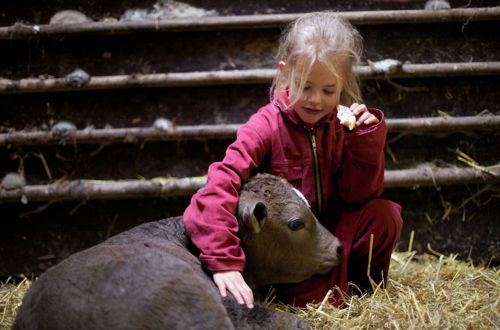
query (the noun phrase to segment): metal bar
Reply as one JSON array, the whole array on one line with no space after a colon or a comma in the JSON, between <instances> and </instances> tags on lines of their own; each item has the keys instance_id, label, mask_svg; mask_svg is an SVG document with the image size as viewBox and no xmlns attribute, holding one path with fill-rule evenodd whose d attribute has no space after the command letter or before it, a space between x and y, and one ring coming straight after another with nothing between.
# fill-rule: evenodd
<instances>
[{"instance_id":1,"label":"metal bar","mask_svg":"<svg viewBox=\"0 0 500 330\"><path fill-rule=\"evenodd\" d=\"M66 78L53 78L49 79L37 78L30 78L18 80L0 79L0 94L38 93L73 91L103 90L133 88L155 88L222 85L247 84L267 84L271 82L276 73L276 69L254 69L250 70L238 70L216 71L146 74L141 74L106 76L97 76L91 77L88 83L80 87L71 86ZM386 79L428 77L440 77L486 75L500 75L500 62L469 62L467 63L442 63L420 64L404 64L397 71L388 73L378 72L370 66L359 66L355 68L356 73L364 80L375 79Z\"/></svg>"},{"instance_id":2,"label":"metal bar","mask_svg":"<svg viewBox=\"0 0 500 330\"><path fill-rule=\"evenodd\" d=\"M129 180L117 181L95 180L78 180L46 185L28 185L16 190L8 190L0 189L0 202L18 202L22 200L26 202L57 200L80 200L113 199L156 198L163 198L183 196L189 196L204 186L207 177L187 177L185 178L157 178L150 180ZM429 166L410 169L394 170L385 170L384 188L399 188L464 184L500 182L500 168L492 169L495 175L487 174L472 168L438 168Z\"/></svg>"},{"instance_id":3,"label":"metal bar","mask_svg":"<svg viewBox=\"0 0 500 330\"><path fill-rule=\"evenodd\" d=\"M132 143L154 141L223 139L231 139L235 137L240 124L228 124L226 125L193 125L177 126L168 131L163 131L153 127L135 128L118 128L106 129L78 130L65 137L59 136L47 131L25 132L14 132L0 134L0 146L56 145L61 144L86 144L109 143ZM423 134L431 132L450 132L480 130L500 130L500 116L488 115L490 116L448 117L402 118L386 120L389 132L406 132L416 134Z\"/></svg>"},{"instance_id":4,"label":"metal bar","mask_svg":"<svg viewBox=\"0 0 500 330\"><path fill-rule=\"evenodd\" d=\"M11 26L0 27L0 38L5 40L22 39L39 36L61 36L99 34L127 34L138 33L192 31L238 29L279 28L303 14L275 14L273 15L248 15L194 18L184 18L160 21L128 22L96 22L62 25L58 24L26 25L18 23ZM460 22L499 20L500 16L500 7L486 7L482 8L457 8L445 10L403 10L369 11L339 12L338 15L356 25L404 24L427 23Z\"/></svg>"}]
</instances>

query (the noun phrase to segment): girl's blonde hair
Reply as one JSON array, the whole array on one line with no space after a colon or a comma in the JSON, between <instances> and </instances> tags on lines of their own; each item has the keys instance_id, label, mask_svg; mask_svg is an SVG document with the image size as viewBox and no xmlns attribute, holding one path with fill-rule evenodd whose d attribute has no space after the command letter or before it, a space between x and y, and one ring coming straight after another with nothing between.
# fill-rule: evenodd
<instances>
[{"instance_id":1,"label":"girl's blonde hair","mask_svg":"<svg viewBox=\"0 0 500 330\"><path fill-rule=\"evenodd\" d=\"M348 22L340 18L334 12L318 12L303 15L291 23L284 31L281 37L276 61L284 61L286 64L284 68L278 72L273 81L271 91L271 97L276 96L285 104L282 92L288 89L291 98L289 106L299 101L311 68L315 61L319 61L333 73L337 79L337 89L340 93L340 103L347 105L357 102L361 102L361 94L359 84L359 79L353 71L353 66L358 65L362 50L362 38L356 29Z\"/></svg>"}]
</instances>

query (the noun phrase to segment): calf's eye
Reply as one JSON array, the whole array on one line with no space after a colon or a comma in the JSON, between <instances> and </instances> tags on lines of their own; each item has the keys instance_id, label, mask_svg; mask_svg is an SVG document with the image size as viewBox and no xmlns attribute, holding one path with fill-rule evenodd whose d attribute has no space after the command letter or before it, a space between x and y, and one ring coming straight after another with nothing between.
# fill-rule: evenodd
<instances>
[{"instance_id":1,"label":"calf's eye","mask_svg":"<svg viewBox=\"0 0 500 330\"><path fill-rule=\"evenodd\" d=\"M299 219L294 219L288 222L288 226L291 230L296 231L301 229L305 227L305 224L303 220Z\"/></svg>"}]
</instances>

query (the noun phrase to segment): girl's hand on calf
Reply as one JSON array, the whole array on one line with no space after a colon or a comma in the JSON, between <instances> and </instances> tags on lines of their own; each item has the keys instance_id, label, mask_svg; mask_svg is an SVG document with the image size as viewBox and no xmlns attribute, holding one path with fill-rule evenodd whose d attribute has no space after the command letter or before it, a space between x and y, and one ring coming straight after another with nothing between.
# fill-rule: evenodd
<instances>
[{"instance_id":1,"label":"girl's hand on calf","mask_svg":"<svg viewBox=\"0 0 500 330\"><path fill-rule=\"evenodd\" d=\"M242 274L238 271L223 271L219 272L213 272L213 279L215 283L219 289L221 295L224 299L227 295L227 291L229 291L240 305L245 305L249 308L253 308L254 299L252 291L243 278Z\"/></svg>"},{"instance_id":2,"label":"girl's hand on calf","mask_svg":"<svg viewBox=\"0 0 500 330\"><path fill-rule=\"evenodd\" d=\"M379 122L378 118L369 112L367 107L363 104L353 103L350 107L350 109L353 113L356 118L356 127L364 126L365 127L373 125L379 123Z\"/></svg>"}]
</instances>

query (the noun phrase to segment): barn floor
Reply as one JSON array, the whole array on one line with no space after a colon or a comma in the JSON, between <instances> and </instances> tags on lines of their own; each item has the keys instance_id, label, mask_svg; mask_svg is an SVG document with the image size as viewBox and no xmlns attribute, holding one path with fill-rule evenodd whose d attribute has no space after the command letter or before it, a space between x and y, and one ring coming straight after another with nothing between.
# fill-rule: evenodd
<instances>
[{"instance_id":1,"label":"barn floor","mask_svg":"<svg viewBox=\"0 0 500 330\"><path fill-rule=\"evenodd\" d=\"M432 251L432 254L417 254L413 252L395 252L392 257L390 280L387 289L375 289L375 294L347 297L348 307L344 309L338 309L326 303L311 305L304 309L294 309L288 306L270 303L266 303L277 310L293 312L307 320L314 329L336 329L341 328L358 329L500 329L500 269L478 266L457 260L455 255L446 256ZM10 329L23 296L31 284L31 280L25 279L16 285L8 283L0 285L0 329Z\"/></svg>"},{"instance_id":2,"label":"barn floor","mask_svg":"<svg viewBox=\"0 0 500 330\"><path fill-rule=\"evenodd\" d=\"M47 1L24 0L1 3L0 14L0 181L12 172L20 176L22 188L8 190L0 183L0 329L9 329L31 280L20 280L17 274L40 274L66 257L141 223L182 214L194 192L201 186L180 189L178 183L200 179L212 162L220 160L236 133L227 129L241 124L268 101L270 73L277 68L274 56L285 21L278 16L333 9L356 26L365 42L359 70L365 104L383 110L389 127L386 149L386 190L383 197L403 205L404 227L399 247L404 252L394 253L389 286L369 296L347 297L348 308L340 310L326 304L292 311L307 319L314 329L358 328L369 329L500 329L500 116L500 39L491 32L500 30L500 5L494 0L454 0L450 10L424 11L424 1L410 0L317 1L261 0L184 0L190 5L220 15L212 17L146 21L145 25L121 21L125 11L136 8L152 14L164 0L90 1L61 0ZM67 9L77 10L90 20L76 31L50 22L52 17ZM89 192L128 184L166 187L171 178L174 188L167 193L121 189L113 196ZM390 58L401 63L394 72L374 70L374 63ZM174 125L172 131L155 128L156 119L169 119ZM399 173L405 174L399 185L388 179ZM231 25L234 19L251 22L246 25ZM271 304L275 308L286 311L291 307ZM83 70L86 75L74 75L75 69ZM61 137L61 127L70 135ZM433 253L429 246L445 254Z\"/></svg>"}]
</instances>

